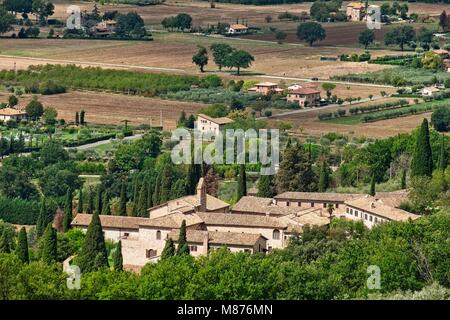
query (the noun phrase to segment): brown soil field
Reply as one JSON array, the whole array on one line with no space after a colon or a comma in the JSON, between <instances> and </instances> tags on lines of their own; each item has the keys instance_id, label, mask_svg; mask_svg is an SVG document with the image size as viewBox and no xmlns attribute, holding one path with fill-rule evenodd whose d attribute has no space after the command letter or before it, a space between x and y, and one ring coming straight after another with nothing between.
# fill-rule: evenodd
<instances>
[{"instance_id":1,"label":"brown soil field","mask_svg":"<svg viewBox=\"0 0 450 320\"><path fill-rule=\"evenodd\" d=\"M205 105L198 103L171 101L159 99L104 93L75 91L64 94L45 96L38 96L39 100L46 106L54 107L58 112L58 118L62 118L68 121L73 121L76 111L85 110L87 122L99 124L120 124L120 121L128 119L131 125L147 124L160 125L160 117L162 111L162 122L164 129L172 129L176 127L176 123L183 109L188 115L197 113ZM20 99L19 106L27 105L32 96L25 96ZM6 102L9 94L5 93L0 93L0 102Z\"/></svg>"},{"instance_id":2,"label":"brown soil field","mask_svg":"<svg viewBox=\"0 0 450 320\"><path fill-rule=\"evenodd\" d=\"M228 42L234 46L248 51L254 55L255 61L246 74L252 73L305 78L316 77L327 80L330 76L351 73L362 73L383 69L388 66L362 63L351 63L336 61L320 61L320 56L334 56L342 54L363 53L364 49L321 47L307 47L300 45L281 45L233 39L202 37L189 34L166 33L157 35L154 41L149 42L59 39L0 39L0 54L7 55L62 60L72 63L81 62L89 63L89 62L162 68L180 69L188 73L201 74L192 62L192 55L197 51L197 45L208 46L217 42ZM13 67L15 59L0 57L0 67L9 69ZM18 68L25 67L29 64L44 64L53 62L33 60L29 61L17 60ZM209 72L217 72L217 68L211 60L205 70ZM373 52L374 56L389 54L391 51L382 50ZM219 75L227 77L230 73L224 72Z\"/></svg>"},{"instance_id":3,"label":"brown soil field","mask_svg":"<svg viewBox=\"0 0 450 320\"><path fill-rule=\"evenodd\" d=\"M427 113L368 123L360 123L351 125L343 124L337 124L321 121L317 118L318 114L324 112L319 107L310 112L291 115L270 120L271 125L276 126L280 121L292 123L293 127L293 131L303 135L310 135L318 137L329 132L338 132L349 136L360 137L383 138L403 133L408 133L419 126L424 118L430 119L432 113ZM352 104L352 106L382 103L393 99L388 98L379 101L357 104ZM327 109L326 112L332 112L340 108L349 108L350 106L339 107Z\"/></svg>"}]
</instances>

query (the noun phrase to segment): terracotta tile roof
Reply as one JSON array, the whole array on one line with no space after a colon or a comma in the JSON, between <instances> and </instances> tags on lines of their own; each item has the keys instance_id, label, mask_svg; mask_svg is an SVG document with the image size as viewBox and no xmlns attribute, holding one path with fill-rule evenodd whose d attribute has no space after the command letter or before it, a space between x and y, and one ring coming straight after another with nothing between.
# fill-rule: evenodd
<instances>
[{"instance_id":1,"label":"terracotta tile roof","mask_svg":"<svg viewBox=\"0 0 450 320\"><path fill-rule=\"evenodd\" d=\"M305 192L285 192L275 196L274 199L279 200L295 200L309 202L307 201L328 202L343 202L363 195L359 194L339 193L333 193Z\"/></svg>"},{"instance_id":2,"label":"terracotta tile roof","mask_svg":"<svg viewBox=\"0 0 450 320\"><path fill-rule=\"evenodd\" d=\"M302 226L306 225L310 225L323 226L329 224L329 218L327 213L321 215L322 211L321 209L316 209L312 208L294 215L290 215L281 217L284 221L292 226L298 227L298 225Z\"/></svg>"},{"instance_id":3,"label":"terracotta tile roof","mask_svg":"<svg viewBox=\"0 0 450 320\"><path fill-rule=\"evenodd\" d=\"M242 24L233 24L229 27L236 30L242 29L240 30L244 29L248 29L248 27Z\"/></svg>"},{"instance_id":4,"label":"terracotta tile roof","mask_svg":"<svg viewBox=\"0 0 450 320\"><path fill-rule=\"evenodd\" d=\"M380 201L384 204L388 206L395 207L399 207L401 203L407 201L408 199L408 191L406 190L397 190L399 191L389 192L377 192L375 196L376 199Z\"/></svg>"},{"instance_id":5,"label":"terracotta tile roof","mask_svg":"<svg viewBox=\"0 0 450 320\"><path fill-rule=\"evenodd\" d=\"M345 202L346 205L366 212L371 213L389 220L398 221L406 221L411 218L413 220L420 218L420 216L408 212L400 209L388 206L379 201L374 197L368 196L364 196L359 198L351 200Z\"/></svg>"},{"instance_id":6,"label":"terracotta tile roof","mask_svg":"<svg viewBox=\"0 0 450 320\"><path fill-rule=\"evenodd\" d=\"M155 218L146 218L138 224L145 227L154 227L169 228L173 229L180 228L183 220L186 220L186 225L187 227L203 223L203 220L195 214L172 213L170 214Z\"/></svg>"},{"instance_id":7,"label":"terracotta tile roof","mask_svg":"<svg viewBox=\"0 0 450 320\"><path fill-rule=\"evenodd\" d=\"M303 88L294 89L289 91L289 94L299 94L304 95L315 94L319 94L320 92L319 90L311 88L305 88L301 87Z\"/></svg>"},{"instance_id":8,"label":"terracotta tile roof","mask_svg":"<svg viewBox=\"0 0 450 320\"><path fill-rule=\"evenodd\" d=\"M235 232L220 232L214 231L192 230L187 230L186 234L188 242L203 243L206 236L208 237L208 243L215 245L227 245L250 246L254 246L260 238L267 239L260 234L241 233ZM179 230L172 230L169 235L175 242L178 241L179 235Z\"/></svg>"},{"instance_id":9,"label":"terracotta tile roof","mask_svg":"<svg viewBox=\"0 0 450 320\"><path fill-rule=\"evenodd\" d=\"M21 111L14 108L10 108L8 107L6 108L0 109L0 115L7 116L13 116L22 115L26 115L26 112Z\"/></svg>"},{"instance_id":10,"label":"terracotta tile roof","mask_svg":"<svg viewBox=\"0 0 450 320\"><path fill-rule=\"evenodd\" d=\"M152 211L152 210L166 206L169 206L170 212L177 212L175 211L184 212L188 212L195 211L196 207L200 206L199 200L197 195L190 195L184 197L172 200L154 207L148 209L148 211ZM217 198L207 194L206 197L206 205L207 211L213 211L228 208L229 204Z\"/></svg>"},{"instance_id":11,"label":"terracotta tile roof","mask_svg":"<svg viewBox=\"0 0 450 320\"><path fill-rule=\"evenodd\" d=\"M283 222L278 219L273 217L252 215L253 214L241 214L219 213L199 212L195 214L203 220L206 225L231 226L263 227L264 228L280 228L282 229L287 227L286 223Z\"/></svg>"},{"instance_id":12,"label":"terracotta tile roof","mask_svg":"<svg viewBox=\"0 0 450 320\"><path fill-rule=\"evenodd\" d=\"M256 213L274 215L284 215L299 212L303 209L298 207L284 206L280 206L273 203L274 202L272 198L267 198L251 196L244 196L233 206L232 211L235 212L241 212Z\"/></svg>"},{"instance_id":13,"label":"terracotta tile roof","mask_svg":"<svg viewBox=\"0 0 450 320\"><path fill-rule=\"evenodd\" d=\"M226 124L234 122L233 120L227 117L223 117L215 118L210 117L204 114L198 114L198 117L200 117L212 122L220 125L222 124Z\"/></svg>"},{"instance_id":14,"label":"terracotta tile roof","mask_svg":"<svg viewBox=\"0 0 450 320\"><path fill-rule=\"evenodd\" d=\"M132 229L139 229L139 224L146 220L147 218L136 217L118 216L104 215L100 215L100 219L102 227L109 228ZM87 227L90 223L92 218L92 214L84 214L80 213L75 216L72 222L72 226L78 226Z\"/></svg>"},{"instance_id":15,"label":"terracotta tile roof","mask_svg":"<svg viewBox=\"0 0 450 320\"><path fill-rule=\"evenodd\" d=\"M365 8L365 4L356 2L352 2L348 4L347 3L347 7L353 7L355 9L360 9Z\"/></svg>"}]
</instances>

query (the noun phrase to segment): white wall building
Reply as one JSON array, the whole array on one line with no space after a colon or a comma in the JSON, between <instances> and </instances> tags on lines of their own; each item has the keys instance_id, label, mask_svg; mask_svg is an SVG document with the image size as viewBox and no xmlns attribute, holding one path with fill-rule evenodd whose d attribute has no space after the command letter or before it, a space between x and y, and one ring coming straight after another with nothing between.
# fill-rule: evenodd
<instances>
[{"instance_id":1,"label":"white wall building","mask_svg":"<svg viewBox=\"0 0 450 320\"><path fill-rule=\"evenodd\" d=\"M207 133L212 135L212 137L216 137L220 132L223 132L225 125L226 125L233 122L233 120L227 117L213 118L203 114L199 114L196 123L196 129L201 131L203 135L204 134L208 134Z\"/></svg>"}]
</instances>

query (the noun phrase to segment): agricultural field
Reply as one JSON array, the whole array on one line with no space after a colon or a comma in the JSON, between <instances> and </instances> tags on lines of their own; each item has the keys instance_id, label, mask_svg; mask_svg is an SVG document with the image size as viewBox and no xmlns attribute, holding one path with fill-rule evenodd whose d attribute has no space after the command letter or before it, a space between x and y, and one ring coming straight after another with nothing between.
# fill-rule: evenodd
<instances>
[{"instance_id":1,"label":"agricultural field","mask_svg":"<svg viewBox=\"0 0 450 320\"><path fill-rule=\"evenodd\" d=\"M130 125L136 126L142 124L151 124L159 126L161 124L160 119L162 115L162 124L165 129L172 129L176 127L176 123L182 110L189 114L197 113L204 105L199 103L173 101L135 96L131 96L107 93L73 91L68 93L56 95L44 96L39 96L39 100L46 106L53 106L58 112L58 118L62 118L68 121L73 121L76 112L83 109L86 113L86 122L94 124L111 124L120 125L122 120L130 120ZM19 105L24 105L31 100L31 96L25 96L20 99ZM0 103L7 100L8 94L0 91Z\"/></svg>"},{"instance_id":2,"label":"agricultural field","mask_svg":"<svg viewBox=\"0 0 450 320\"><path fill-rule=\"evenodd\" d=\"M351 137L362 137L383 138L403 133L407 133L412 131L421 123L424 118L430 119L431 113L430 112L392 119L378 121L376 122L362 123L357 119L350 117L346 117L340 118L335 121L320 121L317 116L325 111L320 108L316 108L309 112L295 114L276 118L268 121L272 126L276 126L281 122L287 122L293 125L293 133L305 136L314 136L319 137L324 134L331 132L336 132L347 135ZM360 106L365 106L373 104L375 102L367 102L359 104L355 103L345 106L326 109L326 112L334 112L340 109L347 109L347 113L351 107ZM377 101L377 103L390 102L395 98L385 98Z\"/></svg>"}]
</instances>

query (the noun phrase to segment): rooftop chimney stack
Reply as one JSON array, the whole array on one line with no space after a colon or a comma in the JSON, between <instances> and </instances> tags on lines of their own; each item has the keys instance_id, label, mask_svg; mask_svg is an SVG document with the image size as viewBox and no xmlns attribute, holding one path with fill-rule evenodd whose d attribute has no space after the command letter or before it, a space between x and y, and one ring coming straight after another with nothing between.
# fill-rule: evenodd
<instances>
[{"instance_id":1,"label":"rooftop chimney stack","mask_svg":"<svg viewBox=\"0 0 450 320\"><path fill-rule=\"evenodd\" d=\"M205 212L207 211L207 207L206 205L207 199L206 186L204 182L204 177L200 178L197 187L197 195L199 203L199 211L201 212Z\"/></svg>"}]
</instances>

